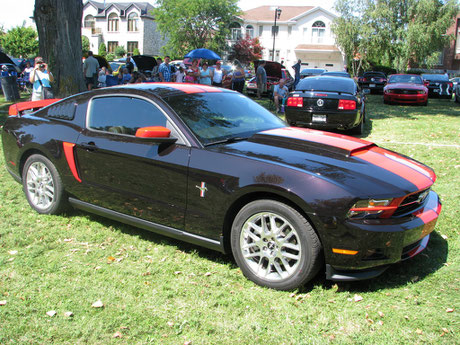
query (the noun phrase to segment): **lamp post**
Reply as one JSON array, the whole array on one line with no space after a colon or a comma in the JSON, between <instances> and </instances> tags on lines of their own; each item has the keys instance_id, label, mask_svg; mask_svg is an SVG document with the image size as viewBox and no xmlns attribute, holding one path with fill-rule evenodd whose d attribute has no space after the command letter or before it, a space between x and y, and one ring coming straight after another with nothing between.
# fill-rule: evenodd
<instances>
[{"instance_id":1,"label":"lamp post","mask_svg":"<svg viewBox=\"0 0 460 345\"><path fill-rule=\"evenodd\" d=\"M275 51L275 40L277 32L276 27L277 29L276 22L278 18L279 20L282 11L279 7L275 9L274 25L273 32L273 44L272 57L272 61L274 61Z\"/></svg>"}]
</instances>

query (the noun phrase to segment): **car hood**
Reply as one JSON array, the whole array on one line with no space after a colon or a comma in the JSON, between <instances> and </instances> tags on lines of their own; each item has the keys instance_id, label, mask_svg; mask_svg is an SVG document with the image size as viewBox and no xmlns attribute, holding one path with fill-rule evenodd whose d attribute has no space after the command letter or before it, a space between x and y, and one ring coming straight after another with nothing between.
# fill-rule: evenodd
<instances>
[{"instance_id":1,"label":"car hood","mask_svg":"<svg viewBox=\"0 0 460 345\"><path fill-rule=\"evenodd\" d=\"M142 55L134 55L136 56L132 56L132 58L136 64L139 70L144 71L151 71L157 64L157 62L155 58L150 56Z\"/></svg>"},{"instance_id":2,"label":"car hood","mask_svg":"<svg viewBox=\"0 0 460 345\"><path fill-rule=\"evenodd\" d=\"M1 52L0 53L0 64L9 63L13 65L14 67L15 65L15 64L5 53Z\"/></svg>"},{"instance_id":3,"label":"car hood","mask_svg":"<svg viewBox=\"0 0 460 345\"><path fill-rule=\"evenodd\" d=\"M407 89L424 90L426 87L424 85L411 83L390 83L392 84L388 84L384 87L387 89L389 88L394 89Z\"/></svg>"},{"instance_id":4,"label":"car hood","mask_svg":"<svg viewBox=\"0 0 460 345\"><path fill-rule=\"evenodd\" d=\"M264 68L266 71L267 77L272 77L280 79L282 78L282 73L281 71L283 67L282 66L279 62L270 61L266 61L266 64ZM255 72L257 70L258 65L259 67L260 61L254 61Z\"/></svg>"},{"instance_id":5,"label":"car hood","mask_svg":"<svg viewBox=\"0 0 460 345\"><path fill-rule=\"evenodd\" d=\"M390 195L394 197L400 197L430 187L434 182L436 178L433 170L419 162L409 158L379 147L371 142L343 135L309 129L303 129L292 127L286 127L257 133L245 141L220 146L215 148L221 152L245 157L262 161L291 169L300 170L313 177L327 180L357 195Z\"/></svg>"}]
</instances>

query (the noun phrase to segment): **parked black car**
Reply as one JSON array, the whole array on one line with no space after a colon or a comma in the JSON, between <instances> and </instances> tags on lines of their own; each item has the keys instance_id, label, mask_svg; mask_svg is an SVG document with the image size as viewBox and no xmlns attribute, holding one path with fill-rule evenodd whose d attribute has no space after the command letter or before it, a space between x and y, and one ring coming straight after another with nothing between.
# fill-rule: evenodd
<instances>
[{"instance_id":1,"label":"parked black car","mask_svg":"<svg viewBox=\"0 0 460 345\"><path fill-rule=\"evenodd\" d=\"M351 78L351 76L348 72L342 71L326 71L321 74L321 76L335 76L340 77Z\"/></svg>"},{"instance_id":2,"label":"parked black car","mask_svg":"<svg viewBox=\"0 0 460 345\"><path fill-rule=\"evenodd\" d=\"M451 99L454 91L453 88L453 82L450 81L447 75L441 74L423 74L422 77L424 81L425 85L428 89L428 97L440 98Z\"/></svg>"},{"instance_id":3,"label":"parked black car","mask_svg":"<svg viewBox=\"0 0 460 345\"><path fill-rule=\"evenodd\" d=\"M320 75L325 72L326 72L326 70L321 68L305 68L307 69L303 69L300 73L300 77L301 79L312 76L316 76Z\"/></svg>"},{"instance_id":4,"label":"parked black car","mask_svg":"<svg viewBox=\"0 0 460 345\"><path fill-rule=\"evenodd\" d=\"M290 125L314 128L326 129L335 129L348 130L354 134L362 134L365 120L365 97L361 92L355 82L351 78L320 76L301 79L294 92L291 92L287 101L286 112L286 120Z\"/></svg>"},{"instance_id":5,"label":"parked black car","mask_svg":"<svg viewBox=\"0 0 460 345\"><path fill-rule=\"evenodd\" d=\"M57 214L71 206L148 230L224 252L231 252L245 276L261 285L283 290L296 288L313 278L319 270L325 269L327 278L335 280L353 280L371 278L381 274L389 265L414 256L426 247L441 209L437 194L430 189L437 177L431 169L419 162L379 147L371 142L328 132L289 127L263 107L238 92L204 85L175 83L146 83L100 89L75 95L52 104L33 113L8 117L1 132L6 168L22 186L30 206L40 214ZM356 100L350 92L340 97L347 108ZM324 92L327 100L338 101L338 96L331 91ZM347 82L347 78L331 78L331 82ZM36 101L27 106L34 110Z\"/></svg>"},{"instance_id":6,"label":"parked black car","mask_svg":"<svg viewBox=\"0 0 460 345\"><path fill-rule=\"evenodd\" d=\"M384 72L380 72L368 71L370 72L365 72L362 76L358 78L358 85L359 85L361 89L369 89L371 93L376 92L383 92L383 89L387 81L387 77Z\"/></svg>"}]
</instances>

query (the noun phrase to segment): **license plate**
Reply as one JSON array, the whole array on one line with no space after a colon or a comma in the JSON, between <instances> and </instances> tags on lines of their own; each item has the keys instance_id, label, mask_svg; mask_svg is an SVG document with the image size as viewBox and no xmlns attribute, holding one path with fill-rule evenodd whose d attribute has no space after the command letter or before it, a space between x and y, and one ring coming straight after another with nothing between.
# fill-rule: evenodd
<instances>
[{"instance_id":1,"label":"license plate","mask_svg":"<svg viewBox=\"0 0 460 345\"><path fill-rule=\"evenodd\" d=\"M434 93L438 93L441 91L438 89L434 89L433 91Z\"/></svg>"},{"instance_id":2,"label":"license plate","mask_svg":"<svg viewBox=\"0 0 460 345\"><path fill-rule=\"evenodd\" d=\"M314 114L312 116L312 122L322 123L326 123L327 121L327 117L326 115Z\"/></svg>"},{"instance_id":3,"label":"license plate","mask_svg":"<svg viewBox=\"0 0 460 345\"><path fill-rule=\"evenodd\" d=\"M376 86L376 84L369 84L369 88L370 86L371 88Z\"/></svg>"}]
</instances>

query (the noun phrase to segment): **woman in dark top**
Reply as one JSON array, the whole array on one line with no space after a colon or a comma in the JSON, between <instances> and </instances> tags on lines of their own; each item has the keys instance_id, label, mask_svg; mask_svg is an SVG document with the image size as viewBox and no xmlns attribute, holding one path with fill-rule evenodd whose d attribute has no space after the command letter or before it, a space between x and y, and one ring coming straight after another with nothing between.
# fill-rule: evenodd
<instances>
[{"instance_id":1,"label":"woman in dark top","mask_svg":"<svg viewBox=\"0 0 460 345\"><path fill-rule=\"evenodd\" d=\"M243 68L241 64L238 64L235 69L233 73L232 80L232 90L239 91L237 92L243 93L243 90L245 82L245 73Z\"/></svg>"}]
</instances>

